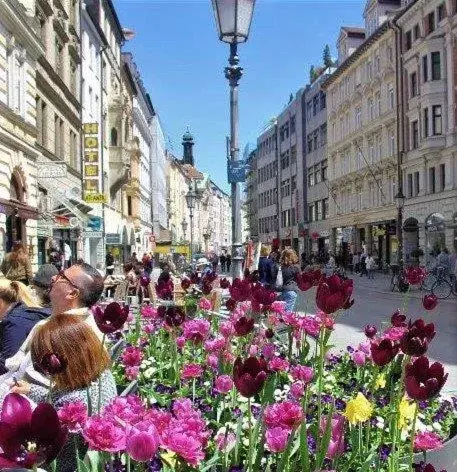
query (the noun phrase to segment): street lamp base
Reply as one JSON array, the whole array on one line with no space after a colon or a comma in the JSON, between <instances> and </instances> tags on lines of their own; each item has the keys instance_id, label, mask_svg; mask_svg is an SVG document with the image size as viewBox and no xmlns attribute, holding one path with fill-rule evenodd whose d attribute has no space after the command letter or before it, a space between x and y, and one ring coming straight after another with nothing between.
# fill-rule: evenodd
<instances>
[{"instance_id":1,"label":"street lamp base","mask_svg":"<svg viewBox=\"0 0 457 472\"><path fill-rule=\"evenodd\" d=\"M232 258L231 267L231 273L233 280L236 278L242 279L243 277L243 261L244 261L243 257L239 256L236 256Z\"/></svg>"}]
</instances>

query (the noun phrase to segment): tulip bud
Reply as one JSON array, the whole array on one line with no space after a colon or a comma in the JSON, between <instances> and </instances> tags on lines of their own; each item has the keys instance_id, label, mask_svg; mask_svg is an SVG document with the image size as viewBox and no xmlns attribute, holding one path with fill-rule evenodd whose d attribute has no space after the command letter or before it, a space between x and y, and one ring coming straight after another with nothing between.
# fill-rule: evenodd
<instances>
[{"instance_id":1,"label":"tulip bud","mask_svg":"<svg viewBox=\"0 0 457 472\"><path fill-rule=\"evenodd\" d=\"M365 335L370 339L374 338L374 337L377 333L377 329L375 326L371 325L367 325L365 328Z\"/></svg>"},{"instance_id":2,"label":"tulip bud","mask_svg":"<svg viewBox=\"0 0 457 472\"><path fill-rule=\"evenodd\" d=\"M423 297L422 303L425 310L432 310L437 306L438 302L438 298L433 294L428 294Z\"/></svg>"}]
</instances>

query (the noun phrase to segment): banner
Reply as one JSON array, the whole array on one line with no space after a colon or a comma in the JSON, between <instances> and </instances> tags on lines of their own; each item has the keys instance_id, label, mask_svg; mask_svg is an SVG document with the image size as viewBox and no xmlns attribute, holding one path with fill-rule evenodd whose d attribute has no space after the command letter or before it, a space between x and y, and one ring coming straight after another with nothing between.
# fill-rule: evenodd
<instances>
[{"instance_id":1,"label":"banner","mask_svg":"<svg viewBox=\"0 0 457 472\"><path fill-rule=\"evenodd\" d=\"M84 123L83 128L83 200L88 203L106 203L106 198L102 191L101 178L101 165L99 151L99 123Z\"/></svg>"}]
</instances>

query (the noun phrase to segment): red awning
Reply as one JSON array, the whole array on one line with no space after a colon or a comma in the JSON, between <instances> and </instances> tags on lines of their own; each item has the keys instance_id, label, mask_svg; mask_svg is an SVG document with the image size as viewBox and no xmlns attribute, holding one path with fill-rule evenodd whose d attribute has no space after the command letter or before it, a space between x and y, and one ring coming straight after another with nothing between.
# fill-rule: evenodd
<instances>
[{"instance_id":1,"label":"red awning","mask_svg":"<svg viewBox=\"0 0 457 472\"><path fill-rule=\"evenodd\" d=\"M9 200L0 198L0 213L6 214L8 216L15 215L23 219L39 219L40 215L39 211L35 208L26 204L20 202L16 200Z\"/></svg>"}]
</instances>

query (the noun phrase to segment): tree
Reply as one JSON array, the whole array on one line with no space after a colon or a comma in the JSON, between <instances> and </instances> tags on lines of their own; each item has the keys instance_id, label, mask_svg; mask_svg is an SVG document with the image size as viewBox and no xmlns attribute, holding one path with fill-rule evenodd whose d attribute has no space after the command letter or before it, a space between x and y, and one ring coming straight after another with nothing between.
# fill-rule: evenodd
<instances>
[{"instance_id":1,"label":"tree","mask_svg":"<svg viewBox=\"0 0 457 472\"><path fill-rule=\"evenodd\" d=\"M325 68L328 68L332 66L333 65L333 61L332 61L330 48L328 44L326 44L326 45L323 52L323 62L325 66Z\"/></svg>"},{"instance_id":2,"label":"tree","mask_svg":"<svg viewBox=\"0 0 457 472\"><path fill-rule=\"evenodd\" d=\"M315 81L316 77L316 73L314 65L312 65L310 69L310 83L313 83Z\"/></svg>"}]
</instances>

